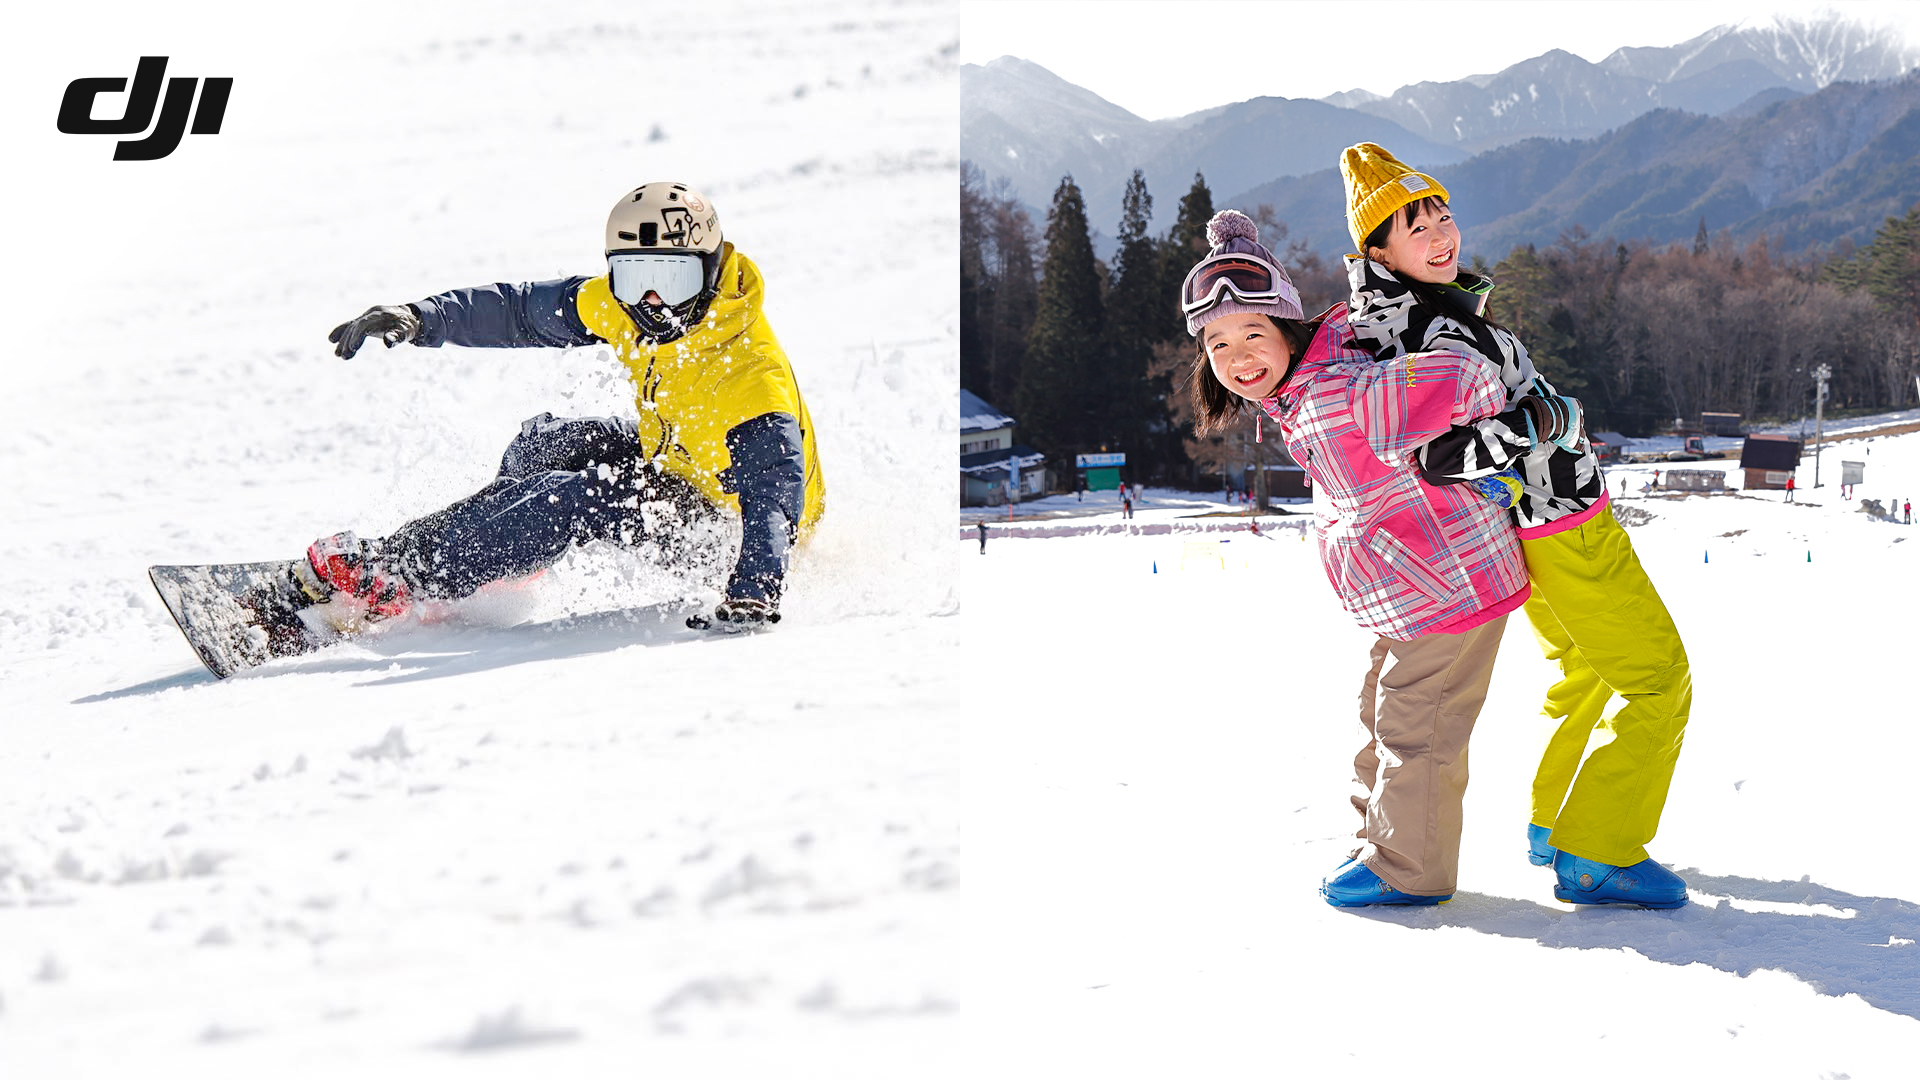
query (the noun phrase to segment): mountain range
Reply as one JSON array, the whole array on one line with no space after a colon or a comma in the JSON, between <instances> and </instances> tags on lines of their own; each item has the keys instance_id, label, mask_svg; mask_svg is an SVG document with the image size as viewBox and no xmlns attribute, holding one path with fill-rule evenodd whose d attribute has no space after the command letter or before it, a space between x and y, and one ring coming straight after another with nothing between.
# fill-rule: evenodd
<instances>
[{"instance_id":1,"label":"mountain range","mask_svg":"<svg viewBox=\"0 0 1920 1080\"><path fill-rule=\"evenodd\" d=\"M1782 251L1795 252L1847 238L1864 245L1888 216L1898 216L1920 199L1920 76L1920 70L1893 81L1835 84L1813 94L1774 102L1752 112L1711 117L1669 109L1655 110L1594 139L1526 139L1429 172L1447 187L1464 236L1462 252L1495 262L1517 245L1550 243L1577 225L1595 237L1691 242L1701 222L1741 243L1764 235ZM1302 176L1282 178L1213 201L1218 208L1272 205L1278 218L1289 223L1290 236L1330 259L1353 248L1344 226L1345 194L1337 167Z\"/></svg>"},{"instance_id":2,"label":"mountain range","mask_svg":"<svg viewBox=\"0 0 1920 1080\"><path fill-rule=\"evenodd\" d=\"M1704 213L1711 228L1785 236L1797 247L1853 235L1883 207L1891 214L1920 171L1905 117L1920 51L1893 33L1830 17L1718 28L1674 47L1619 49L1596 65L1557 49L1490 75L1407 86L1386 97L1356 90L1316 100L1260 97L1157 122L1144 120L1030 62L1012 56L962 68L962 152L991 182L1004 181L1041 219L1061 176L1071 174L1084 192L1096 230L1111 229L1127 177L1141 167L1165 221L1197 171L1205 175L1218 207L1272 202L1297 238L1327 252L1352 246L1340 226L1339 151L1357 141L1375 141L1436 176L1458 175L1466 202L1455 203L1465 221L1483 223L1472 247L1495 258L1496 244L1553 238L1574 222L1597 234L1665 239L1678 228L1689 238Z\"/></svg>"},{"instance_id":3,"label":"mountain range","mask_svg":"<svg viewBox=\"0 0 1920 1080\"><path fill-rule=\"evenodd\" d=\"M1498 72L1445 83L1425 82L1401 88L1388 98L1352 90L1323 100L1394 122L1427 139L1477 152L1530 137L1590 138L1660 107L1716 116L1770 89L1809 93L1840 81L1860 82L1895 78L1920 65L1920 52L1892 33L1838 18L1807 20L1784 18L1767 25L1721 26L1674 47L1620 48L1597 64L1557 49Z\"/></svg>"}]
</instances>

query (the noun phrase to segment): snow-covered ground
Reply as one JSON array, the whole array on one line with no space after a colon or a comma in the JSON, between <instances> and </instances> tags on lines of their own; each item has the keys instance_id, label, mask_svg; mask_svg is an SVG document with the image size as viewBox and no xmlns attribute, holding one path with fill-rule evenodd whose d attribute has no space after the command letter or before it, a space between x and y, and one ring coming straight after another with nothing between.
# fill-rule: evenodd
<instances>
[{"instance_id":1,"label":"snow-covered ground","mask_svg":"<svg viewBox=\"0 0 1920 1080\"><path fill-rule=\"evenodd\" d=\"M38 5L9 15L6 417L0 460L8 479L0 567L0 1076L467 1074L765 1076L774 1063L840 1063L848 1075L895 1075L944 1058L960 1006L959 791L951 489L956 428L957 14L948 3L828 2L674 6L587 0L558 6L497 3L260 5ZM366 308L460 286L597 271L607 208L637 182L692 181L716 200L726 232L765 272L768 316L793 360L819 431L830 504L774 632L716 639L683 628L714 591L619 551L581 551L513 604L471 604L447 624L407 626L216 684L188 650L144 578L147 565L284 558L342 527L373 536L481 486L524 417L632 411L632 388L603 351L369 349L350 363L332 357L326 331ZM114 137L58 135L51 121L69 80L131 75L139 55L169 55L169 76L235 79L224 127L157 162L113 162Z\"/></svg>"},{"instance_id":2,"label":"snow-covered ground","mask_svg":"<svg viewBox=\"0 0 1920 1080\"><path fill-rule=\"evenodd\" d=\"M1696 697L1685 749L1653 855L1690 880L1694 904L1673 912L1577 910L1552 900L1550 872L1524 858L1528 784L1547 730L1538 702L1554 675L1521 619L1511 620L1474 745L1459 895L1441 908L1371 912L1329 909L1314 890L1349 849L1348 764L1356 747L1355 696L1369 639L1340 611L1297 517L1262 519L1266 535L1147 531L1158 513L1189 528L1208 522L1150 492L1134 523L1121 522L1111 495L1074 536L990 538L984 555L962 534L963 625L970 663L967 844L968 942L982 979L967 998L968 1022L1010 1045L1035 1046L1022 1075L1205 1076L1912 1077L1920 1033L1920 871L1908 835L1914 800L1904 765L1915 719L1911 678L1920 528L1871 521L1826 486L1787 506L1778 492L1627 498L1636 550L1677 618L1692 660ZM1871 453L1862 499L1920 492L1920 433L1847 445Z\"/></svg>"}]
</instances>

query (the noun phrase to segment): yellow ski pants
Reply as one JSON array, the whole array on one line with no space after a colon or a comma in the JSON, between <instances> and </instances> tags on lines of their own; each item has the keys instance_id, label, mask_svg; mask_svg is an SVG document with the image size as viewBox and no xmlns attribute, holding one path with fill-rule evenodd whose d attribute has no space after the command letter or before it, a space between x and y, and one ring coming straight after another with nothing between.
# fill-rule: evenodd
<instances>
[{"instance_id":1,"label":"yellow ski pants","mask_svg":"<svg viewBox=\"0 0 1920 1080\"><path fill-rule=\"evenodd\" d=\"M1551 829L1551 844L1574 855L1612 865L1631 865L1648 858L1645 846L1657 830L1682 742L1691 702L1690 666L1676 626L1637 558L1626 532L1607 510L1576 528L1521 542L1534 588L1524 608L1547 658L1558 661L1563 678L1548 691L1543 711L1560 722L1545 750L1532 787L1531 823ZM1610 719L1602 714L1615 692L1626 702ZM1590 754L1585 750L1597 726L1603 736Z\"/></svg>"}]
</instances>

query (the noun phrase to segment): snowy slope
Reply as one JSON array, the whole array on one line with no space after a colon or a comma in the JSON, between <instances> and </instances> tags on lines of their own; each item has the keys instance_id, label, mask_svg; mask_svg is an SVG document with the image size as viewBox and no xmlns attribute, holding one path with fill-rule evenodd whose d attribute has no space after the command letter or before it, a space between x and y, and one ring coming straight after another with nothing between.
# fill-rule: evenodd
<instances>
[{"instance_id":1,"label":"snowy slope","mask_svg":"<svg viewBox=\"0 0 1920 1080\"><path fill-rule=\"evenodd\" d=\"M1364 913L1327 908L1314 890L1348 852L1355 699L1369 641L1338 608L1299 517L1266 519L1268 536L1146 532L1174 511L1150 496L1136 534L990 538L984 555L962 538L963 632L1011 677L983 676L968 737L968 805L969 936L981 983L968 995L968 1020L1008 1041L1040 1045L1025 1075L1585 1077L1912 1077L1920 1030L1920 867L1910 855L1912 670L1920 528L1876 522L1838 502L1833 473L1789 506L1778 492L1624 500L1652 517L1629 534L1683 633L1694 669L1695 707L1654 856L1689 879L1694 903L1674 912L1576 910L1552 900L1550 874L1524 858L1528 784L1548 730L1538 702L1555 674L1521 621L1511 620L1474 745L1459 895L1441 908ZM1859 499L1920 493L1920 433L1842 444L1869 463ZM1074 524L1123 529L1108 493L1104 512ZM1635 491L1652 466L1623 472Z\"/></svg>"},{"instance_id":2,"label":"snowy slope","mask_svg":"<svg viewBox=\"0 0 1920 1080\"><path fill-rule=\"evenodd\" d=\"M523 1046L588 1076L699 1064L701 1075L735 1075L776 1056L885 1069L932 1053L958 1016L958 718L945 710L955 641L950 543L956 376L956 17L950 5L847 2L683 7L593 0L550 8L498 3L334 4L271 15L256 5L41 6L20 15L5 84L14 230L6 263L10 326L0 467L10 479L0 561L0 1075L199 1075L459 1072ZM793 360L819 431L830 504L773 633L718 640L684 629L684 615L717 599L710 580L680 579L627 552L582 550L526 594L216 683L198 666L144 580L148 564L292 557L315 537L347 527L374 536L480 486L524 417L632 411L632 389L604 351L370 349L350 363L332 357L326 330L366 308L458 286L596 272L606 208L635 183L684 178L713 196L729 237L766 273L768 317ZM68 80L130 74L144 54L170 55L169 75L235 78L225 127L153 163L112 162L113 137L57 135L50 121Z\"/></svg>"}]
</instances>

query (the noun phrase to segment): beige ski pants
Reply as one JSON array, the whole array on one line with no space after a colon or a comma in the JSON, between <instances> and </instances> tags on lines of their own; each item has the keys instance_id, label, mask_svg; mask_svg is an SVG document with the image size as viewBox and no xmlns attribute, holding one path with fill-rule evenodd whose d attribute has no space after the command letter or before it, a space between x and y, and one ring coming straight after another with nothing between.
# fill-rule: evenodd
<instances>
[{"instance_id":1,"label":"beige ski pants","mask_svg":"<svg viewBox=\"0 0 1920 1080\"><path fill-rule=\"evenodd\" d=\"M1460 634L1431 634L1405 641L1380 637L1370 652L1370 667L1359 694L1359 712L1365 743L1353 759L1358 790L1350 800L1362 818L1354 857L1395 888L1412 895L1447 895L1455 892L1463 821L1462 806L1468 779L1468 741L1488 691L1494 663L1506 622L1505 615Z\"/></svg>"}]
</instances>

